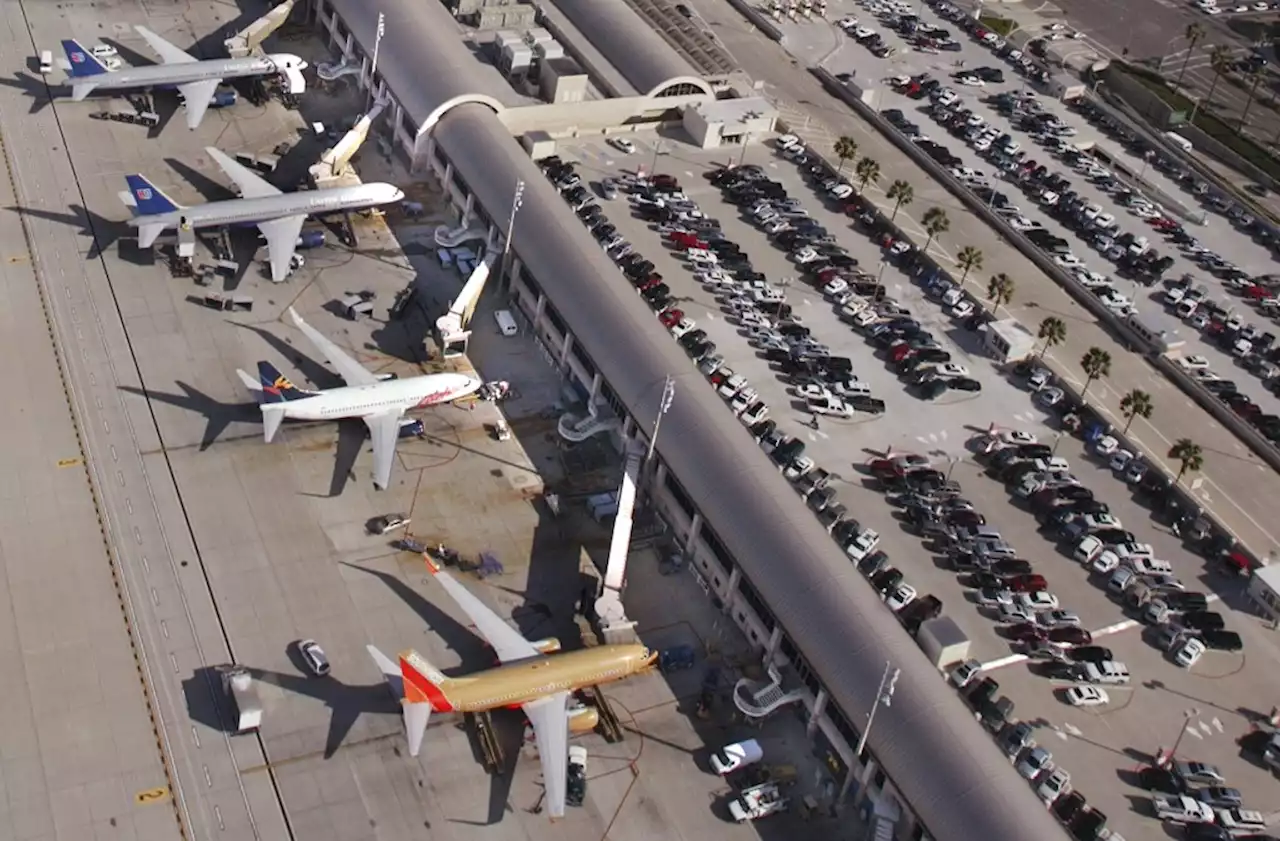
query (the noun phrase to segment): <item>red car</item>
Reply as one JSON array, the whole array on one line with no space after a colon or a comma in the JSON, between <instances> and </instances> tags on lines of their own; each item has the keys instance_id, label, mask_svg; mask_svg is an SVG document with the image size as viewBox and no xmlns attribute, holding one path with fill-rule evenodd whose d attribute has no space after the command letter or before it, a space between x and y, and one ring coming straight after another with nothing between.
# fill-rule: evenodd
<instances>
[{"instance_id":1,"label":"red car","mask_svg":"<svg viewBox=\"0 0 1280 841\"><path fill-rule=\"evenodd\" d=\"M684 231L672 231L666 236L669 240L679 245L686 247L692 247L699 241L697 235L690 232Z\"/></svg>"},{"instance_id":2,"label":"red car","mask_svg":"<svg viewBox=\"0 0 1280 841\"><path fill-rule=\"evenodd\" d=\"M1087 630L1079 627L1065 626L1054 628L1048 631L1047 640L1056 643L1061 643L1073 645L1090 645L1092 641L1091 633Z\"/></svg>"},{"instance_id":3,"label":"red car","mask_svg":"<svg viewBox=\"0 0 1280 841\"><path fill-rule=\"evenodd\" d=\"M679 309L668 309L659 314L659 319L664 327L671 328L680 322L684 317L683 311Z\"/></svg>"},{"instance_id":4,"label":"red car","mask_svg":"<svg viewBox=\"0 0 1280 841\"><path fill-rule=\"evenodd\" d=\"M1005 630L1005 635L1010 639L1017 641L1026 642L1046 639L1046 629L1034 623L1028 622L1024 622L1008 626Z\"/></svg>"},{"instance_id":5,"label":"red car","mask_svg":"<svg viewBox=\"0 0 1280 841\"><path fill-rule=\"evenodd\" d=\"M905 342L890 347L889 356L891 362L900 362L904 360L913 353L913 349Z\"/></svg>"},{"instance_id":6,"label":"red car","mask_svg":"<svg viewBox=\"0 0 1280 841\"><path fill-rule=\"evenodd\" d=\"M647 290L663 283L663 279L661 275L657 274L653 274L648 277L638 281L635 284L636 288L642 291Z\"/></svg>"},{"instance_id":7,"label":"red car","mask_svg":"<svg viewBox=\"0 0 1280 841\"><path fill-rule=\"evenodd\" d=\"M1015 592L1039 592L1047 589L1047 583L1043 576L1039 574L1020 574L1022 575L1011 576L1005 580L1005 586L1009 589Z\"/></svg>"}]
</instances>

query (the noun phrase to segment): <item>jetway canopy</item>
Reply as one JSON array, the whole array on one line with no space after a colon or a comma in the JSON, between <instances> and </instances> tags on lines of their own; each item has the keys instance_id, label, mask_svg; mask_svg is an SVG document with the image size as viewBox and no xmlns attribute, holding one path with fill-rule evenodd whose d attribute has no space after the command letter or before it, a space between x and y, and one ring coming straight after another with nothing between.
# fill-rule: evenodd
<instances>
[{"instance_id":1,"label":"jetway canopy","mask_svg":"<svg viewBox=\"0 0 1280 841\"><path fill-rule=\"evenodd\" d=\"M350 29L365 54L372 57L380 11L385 15L385 31L379 49L377 70L421 133L431 127L446 110L462 102L482 103L497 113L514 95L498 73L479 72L478 59L462 41L458 25L439 0L380 0L376 3L365 0L327 0L329 4Z\"/></svg>"},{"instance_id":2,"label":"jetway canopy","mask_svg":"<svg viewBox=\"0 0 1280 841\"><path fill-rule=\"evenodd\" d=\"M663 423L658 451L851 723L861 725L872 706L886 660L902 669L892 707L879 710L868 746L932 836L942 841L1049 841L1066 837L1062 830L910 638L768 460L735 425L719 399L491 111L466 104L450 111L435 129L434 138L485 208L509 208L513 183L525 181L524 206L516 218L512 246L617 395L647 430L656 414L667 374L676 378L677 396Z\"/></svg>"},{"instance_id":3,"label":"jetway canopy","mask_svg":"<svg viewBox=\"0 0 1280 841\"><path fill-rule=\"evenodd\" d=\"M650 96L656 96L668 90L690 93L702 92L710 95L714 92L690 64L622 0L552 0L553 4L584 34L599 51L637 90Z\"/></svg>"}]
</instances>

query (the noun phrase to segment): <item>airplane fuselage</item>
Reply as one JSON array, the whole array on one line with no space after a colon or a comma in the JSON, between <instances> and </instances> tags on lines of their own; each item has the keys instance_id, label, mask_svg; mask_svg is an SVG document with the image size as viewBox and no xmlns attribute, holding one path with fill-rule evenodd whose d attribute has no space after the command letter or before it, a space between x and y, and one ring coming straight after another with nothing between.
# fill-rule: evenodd
<instances>
[{"instance_id":1,"label":"airplane fuselage","mask_svg":"<svg viewBox=\"0 0 1280 841\"><path fill-rule=\"evenodd\" d=\"M284 56L267 56L207 60L193 62L129 67L95 76L77 78L72 81L78 84L92 84L98 89L118 89L172 86L215 79L226 79L282 73L287 63Z\"/></svg>"},{"instance_id":2,"label":"airplane fuselage","mask_svg":"<svg viewBox=\"0 0 1280 841\"><path fill-rule=\"evenodd\" d=\"M134 226L162 224L167 228L177 228L184 220L194 228L242 225L299 215L311 216L376 206L395 201L401 192L392 185L379 182L328 188L257 198L242 198L217 201L162 213L135 216L131 221Z\"/></svg>"},{"instance_id":3,"label":"airplane fuselage","mask_svg":"<svg viewBox=\"0 0 1280 841\"><path fill-rule=\"evenodd\" d=\"M510 663L472 675L449 679L440 689L444 700L433 700L433 706L439 704L438 712L477 712L517 706L562 691L573 691L595 685L620 680L650 669L657 655L643 644L607 645Z\"/></svg>"},{"instance_id":4,"label":"airplane fuselage","mask_svg":"<svg viewBox=\"0 0 1280 841\"><path fill-rule=\"evenodd\" d=\"M297 420L330 420L371 415L394 410L405 411L459 399L476 391L482 383L479 379L460 374L432 374L408 378L383 381L369 385L340 387L326 390L305 398L274 405L283 407L284 417Z\"/></svg>"}]
</instances>

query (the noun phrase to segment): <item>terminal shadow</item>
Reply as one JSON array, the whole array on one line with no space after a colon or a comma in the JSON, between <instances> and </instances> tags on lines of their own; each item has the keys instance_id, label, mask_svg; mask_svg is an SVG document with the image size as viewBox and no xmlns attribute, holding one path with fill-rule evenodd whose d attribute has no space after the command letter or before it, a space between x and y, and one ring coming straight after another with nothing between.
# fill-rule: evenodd
<instances>
[{"instance_id":1,"label":"terminal shadow","mask_svg":"<svg viewBox=\"0 0 1280 841\"><path fill-rule=\"evenodd\" d=\"M447 648L459 656L459 666L441 670L446 674L452 676L464 675L492 665L492 652L488 650L483 640L472 630L435 605L397 576L346 562L340 562L345 566L366 573L379 579L413 610L445 644Z\"/></svg>"},{"instance_id":2,"label":"terminal shadow","mask_svg":"<svg viewBox=\"0 0 1280 841\"><path fill-rule=\"evenodd\" d=\"M86 259L97 260L107 248L116 242L127 228L119 222L107 219L79 204L71 204L69 212L54 211L20 206L10 206L5 209L25 217L29 217L80 229L80 233L91 238L92 242L86 254Z\"/></svg>"},{"instance_id":3,"label":"terminal shadow","mask_svg":"<svg viewBox=\"0 0 1280 841\"><path fill-rule=\"evenodd\" d=\"M233 322L229 322L238 327L248 330L257 334L278 353L290 361L310 384L319 390L343 386L343 381L326 367L295 348L290 342L277 336L262 326Z\"/></svg>"},{"instance_id":4,"label":"terminal shadow","mask_svg":"<svg viewBox=\"0 0 1280 841\"><path fill-rule=\"evenodd\" d=\"M194 722L223 733L233 733L235 729L232 723L235 717L235 713L222 687L222 677L219 667L203 666L194 671L191 676L182 681L182 689L186 704L189 718Z\"/></svg>"},{"instance_id":5,"label":"terminal shadow","mask_svg":"<svg viewBox=\"0 0 1280 841\"><path fill-rule=\"evenodd\" d=\"M251 402L233 403L223 403L181 381L175 381L182 394L163 393L148 389L129 386L119 386L122 391L173 406L202 415L206 420L206 427L201 440L200 451L206 451L233 422L252 423L261 422L260 414L256 411L257 405Z\"/></svg>"},{"instance_id":6,"label":"terminal shadow","mask_svg":"<svg viewBox=\"0 0 1280 841\"><path fill-rule=\"evenodd\" d=\"M322 701L331 711L330 721L324 755L326 759L332 758L361 714L366 713L395 713L396 708L384 682L362 686L345 684L332 677L312 678L247 667L254 678L293 693Z\"/></svg>"},{"instance_id":7,"label":"terminal shadow","mask_svg":"<svg viewBox=\"0 0 1280 841\"><path fill-rule=\"evenodd\" d=\"M36 114L42 111L46 106L51 105L54 97L71 96L70 86L50 84L42 77L28 73L16 72L11 77L5 76L0 76L0 86L11 88L17 90L32 99L28 114Z\"/></svg>"}]
</instances>

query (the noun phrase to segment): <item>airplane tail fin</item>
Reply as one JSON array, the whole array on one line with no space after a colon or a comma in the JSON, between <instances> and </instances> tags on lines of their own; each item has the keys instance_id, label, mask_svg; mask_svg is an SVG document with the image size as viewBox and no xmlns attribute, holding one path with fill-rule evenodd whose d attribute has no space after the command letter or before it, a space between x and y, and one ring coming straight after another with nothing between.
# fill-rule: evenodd
<instances>
[{"instance_id":1,"label":"airplane tail fin","mask_svg":"<svg viewBox=\"0 0 1280 841\"><path fill-rule=\"evenodd\" d=\"M95 56L75 39L65 39L61 43L69 63L69 73L74 78L85 78L105 74L109 72L108 68Z\"/></svg>"},{"instance_id":2,"label":"airplane tail fin","mask_svg":"<svg viewBox=\"0 0 1280 841\"><path fill-rule=\"evenodd\" d=\"M272 403L281 403L313 396L314 392L306 391L299 389L272 364L262 360L258 364L259 377L258 386L265 396L265 402Z\"/></svg>"},{"instance_id":3,"label":"airplane tail fin","mask_svg":"<svg viewBox=\"0 0 1280 841\"><path fill-rule=\"evenodd\" d=\"M451 706L437 707L421 688L419 684L434 687L428 675L422 674L424 670L439 678L441 683L447 683L448 679L441 675L415 652L411 651L401 653L399 666L393 662L374 646L368 645L367 650L379 668L394 695L401 703L410 755L416 757L420 751L421 745L430 716L434 709L451 709ZM432 692L443 699L442 691L433 687Z\"/></svg>"},{"instance_id":4,"label":"airplane tail fin","mask_svg":"<svg viewBox=\"0 0 1280 841\"><path fill-rule=\"evenodd\" d=\"M126 176L126 181L134 201L134 205L139 215L159 215L182 209L182 206L173 201L159 188L154 185L151 181L141 174L131 174Z\"/></svg>"}]
</instances>

